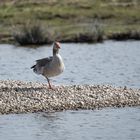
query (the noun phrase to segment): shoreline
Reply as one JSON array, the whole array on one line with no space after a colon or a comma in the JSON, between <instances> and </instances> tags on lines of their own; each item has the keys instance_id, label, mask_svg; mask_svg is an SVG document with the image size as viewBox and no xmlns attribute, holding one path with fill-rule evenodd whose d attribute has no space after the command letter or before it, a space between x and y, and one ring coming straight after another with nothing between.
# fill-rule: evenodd
<instances>
[{"instance_id":1,"label":"shoreline","mask_svg":"<svg viewBox=\"0 0 140 140\"><path fill-rule=\"evenodd\" d=\"M61 86L57 86L57 89L55 90L48 89L48 88L47 84L41 83L37 83L7 80L5 81L1 80L0 83L0 114L15 114L32 112L57 111L69 110L88 109L86 110L93 109L98 109L108 107L115 107L136 106L140 106L140 89L133 89L125 87L115 87L108 85L79 85Z\"/></svg>"},{"instance_id":2,"label":"shoreline","mask_svg":"<svg viewBox=\"0 0 140 140\"><path fill-rule=\"evenodd\" d=\"M126 41L130 40L135 41L140 41L140 32L136 32L134 31L132 35L132 32L124 32L112 33L112 34L107 36L103 36L102 38L98 40L99 39L95 40L91 37L93 36L89 36L85 34L87 33L80 35L82 36L77 36L75 35L70 38L58 39L59 42L64 43L94 43L92 44L98 43L102 43L107 40L120 41ZM25 42L19 43L10 35L4 36L6 35L0 35L0 44L19 44L21 46L26 46L24 47L43 45L47 45L51 44L56 40L52 41L47 41L49 40L42 42L44 43L29 43Z\"/></svg>"},{"instance_id":3,"label":"shoreline","mask_svg":"<svg viewBox=\"0 0 140 140\"><path fill-rule=\"evenodd\" d=\"M74 34L74 35L69 37L65 36L64 38L57 39L55 39L62 43L101 43L107 40L122 41L134 40L135 41L140 41L140 32L138 31L125 31L123 32L113 32L112 34L106 35L108 34L102 35L102 37L101 38L95 37L95 40L94 38L91 34L90 36L90 31L87 35L86 33L80 34L79 32L79 35ZM5 44L9 43L14 44L19 44L21 46L30 46L35 45L33 46L43 45L47 45L51 44L56 40L51 40L47 39L46 41L40 43L39 41L39 43L35 42L35 43L33 42L29 43L25 41L24 43L24 41L19 43L19 42L15 40L13 36L9 34L10 35L6 34L8 35L1 35L0 33L0 44L7 43Z\"/></svg>"}]
</instances>

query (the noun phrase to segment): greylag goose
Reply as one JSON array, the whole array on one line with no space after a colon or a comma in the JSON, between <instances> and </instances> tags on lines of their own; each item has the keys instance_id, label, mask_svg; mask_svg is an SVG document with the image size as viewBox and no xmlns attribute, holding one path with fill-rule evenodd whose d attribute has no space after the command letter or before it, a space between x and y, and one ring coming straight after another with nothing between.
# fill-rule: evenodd
<instances>
[{"instance_id":1,"label":"greylag goose","mask_svg":"<svg viewBox=\"0 0 140 140\"><path fill-rule=\"evenodd\" d=\"M64 71L64 65L63 60L59 53L60 45L60 43L59 42L55 42L53 46L53 56L52 56L45 58L37 60L36 59L36 64L31 67L36 74L40 74L44 76L47 80L49 85L49 89L50 87L52 90L52 86L51 86L49 78L52 77L56 76L60 74Z\"/></svg>"}]
</instances>

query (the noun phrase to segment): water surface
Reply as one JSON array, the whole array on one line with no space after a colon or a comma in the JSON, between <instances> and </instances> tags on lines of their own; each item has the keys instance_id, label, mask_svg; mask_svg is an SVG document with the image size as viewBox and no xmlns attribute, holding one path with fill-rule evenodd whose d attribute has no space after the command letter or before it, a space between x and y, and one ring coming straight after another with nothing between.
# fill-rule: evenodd
<instances>
[{"instance_id":1,"label":"water surface","mask_svg":"<svg viewBox=\"0 0 140 140\"><path fill-rule=\"evenodd\" d=\"M61 75L52 79L55 84L109 84L117 86L126 86L140 88L140 42L136 41L119 42L111 41L106 41L101 44L62 44L62 48L60 52L64 60L66 68L65 72ZM10 45L6 45L0 44L0 79L11 79L27 81L42 82L47 82L45 78L41 76L34 74L30 68L34 64L35 60L41 58L52 55L52 48L47 46L43 46L35 49L32 48L18 47Z\"/></svg>"},{"instance_id":2,"label":"water surface","mask_svg":"<svg viewBox=\"0 0 140 140\"><path fill-rule=\"evenodd\" d=\"M0 139L7 140L26 140L24 139L33 140L88 140L139 140L140 138L140 108L138 107L136 108L131 108L111 109L107 109L91 111L71 111L51 113L40 113L21 115L6 115L0 116Z\"/></svg>"},{"instance_id":3,"label":"water surface","mask_svg":"<svg viewBox=\"0 0 140 140\"><path fill-rule=\"evenodd\" d=\"M32 140L78 140L124 140L140 140L140 108L138 107L136 108L129 108L111 109L95 110L93 111L89 110L57 112L55 113L45 113L5 115L0 115L0 140L23 140L27 139ZM107 41L102 44L62 44L61 54L64 59L65 64L66 68L65 72L61 75L53 79L55 84L109 84L117 86L126 86L136 88L140 88L140 43L137 41L117 42L111 41ZM5 80L9 79L38 82L47 82L44 78L33 73L30 67L34 64L34 60L51 55L52 48L47 46L43 46L38 48L31 48L19 47L10 45L6 45L0 44L0 80Z\"/></svg>"}]
</instances>

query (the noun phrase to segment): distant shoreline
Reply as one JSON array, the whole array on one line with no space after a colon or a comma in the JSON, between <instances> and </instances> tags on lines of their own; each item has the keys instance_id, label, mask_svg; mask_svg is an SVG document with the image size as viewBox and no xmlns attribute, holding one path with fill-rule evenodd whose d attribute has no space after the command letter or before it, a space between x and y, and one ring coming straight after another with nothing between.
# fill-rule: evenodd
<instances>
[{"instance_id":1,"label":"distant shoreline","mask_svg":"<svg viewBox=\"0 0 140 140\"><path fill-rule=\"evenodd\" d=\"M131 39L136 40L140 40L140 16L139 12L140 6L140 1L135 1L129 0L122 2L119 0L112 1L96 0L94 1L90 0L84 1L86 0L71 0L67 1L67 0L62 1L56 0L51 1L51 0L46 1L42 0L38 1L33 0L27 1L8 0L0 2L0 43L16 43L18 40L21 44L19 45L36 45L47 44L51 43L56 40L61 42L86 43L94 43L101 42L108 39L119 40L126 40ZM41 38L46 38L38 42L38 34L35 41L31 42L25 39L33 35L26 34L29 29L29 25L38 24L42 27L45 32L44 36L41 36ZM21 30L21 35L24 31L27 36L28 37L24 38L17 40L14 38L15 32L19 32L20 28L25 25L27 25L27 30L25 29ZM35 35L37 30L33 30Z\"/></svg>"},{"instance_id":2,"label":"distant shoreline","mask_svg":"<svg viewBox=\"0 0 140 140\"><path fill-rule=\"evenodd\" d=\"M48 89L47 85L48 84L17 81L8 81L10 80L5 81L1 80L0 83L0 114L6 114L17 113L15 114L32 112L47 111L59 111L68 110L89 109L97 109L107 107L115 107L136 106L140 106L140 89L133 89L125 87L113 87L109 85L79 85L61 86L57 86L55 90Z\"/></svg>"},{"instance_id":3,"label":"distant shoreline","mask_svg":"<svg viewBox=\"0 0 140 140\"><path fill-rule=\"evenodd\" d=\"M103 36L103 38L99 40L95 40L91 38L93 37L89 35L83 34L79 36L75 36L75 35L70 38L66 39L58 39L61 43L101 43L105 41L106 40L122 41L133 40L135 40L140 41L140 32L121 32L117 33L114 33L108 36ZM12 36L8 35L0 35L0 44L6 43L11 44L18 44L18 42L16 42ZM33 42L29 43L24 42L21 44L18 45L25 46L36 45L34 46L41 45L50 44L57 40L57 39L56 40L48 41L48 39L45 43L45 41L42 43L31 43Z\"/></svg>"}]
</instances>

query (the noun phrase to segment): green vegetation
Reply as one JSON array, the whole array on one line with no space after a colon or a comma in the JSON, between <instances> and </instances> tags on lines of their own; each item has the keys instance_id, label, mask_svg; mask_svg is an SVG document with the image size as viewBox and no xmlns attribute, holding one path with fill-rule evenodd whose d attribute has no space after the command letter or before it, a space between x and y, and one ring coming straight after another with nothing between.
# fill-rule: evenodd
<instances>
[{"instance_id":1,"label":"green vegetation","mask_svg":"<svg viewBox=\"0 0 140 140\"><path fill-rule=\"evenodd\" d=\"M73 42L71 41L80 42L92 42L101 41L105 38L113 38L115 36L122 34L122 38L124 33L132 33L138 35L137 40L140 35L140 16L139 12L140 6L140 0L123 0L123 2L120 0L45 0L38 0L40 1L32 0L26 0L22 1L16 0L3 0L0 4L0 42L5 42L14 41L14 38L20 40L19 35L25 36L25 32L20 34L17 34L17 29L23 31L23 26L27 25L27 23L31 23L29 27L30 29L33 23L33 27L38 22L43 27L47 37L49 38L47 42L57 40L65 42ZM95 30L95 23L100 24ZM25 30L29 33L31 31ZM131 37L129 35L129 40Z\"/></svg>"},{"instance_id":2,"label":"green vegetation","mask_svg":"<svg viewBox=\"0 0 140 140\"><path fill-rule=\"evenodd\" d=\"M15 41L19 43L21 45L37 45L46 44L53 43L51 42L58 40L56 41L67 42L87 42L91 43L96 42L100 42L104 40L104 31L100 24L98 23L93 24L90 28L86 29L86 27L83 32L76 32L72 35L67 36L67 39L65 35L63 38L63 34L58 34L59 32L57 33L51 29L50 31L48 26L47 32L43 27L42 25L35 23L37 24L32 24L32 22L25 25L24 25L17 30L16 28L13 34L13 37Z\"/></svg>"},{"instance_id":3,"label":"green vegetation","mask_svg":"<svg viewBox=\"0 0 140 140\"><path fill-rule=\"evenodd\" d=\"M53 41L51 37L51 34L48 32L47 34L40 24L34 24L34 25L27 23L29 24L27 24L22 27L21 28L18 32L18 30L13 33L14 40L20 44L21 45L30 45L41 44L39 45L43 44L50 43Z\"/></svg>"}]
</instances>

